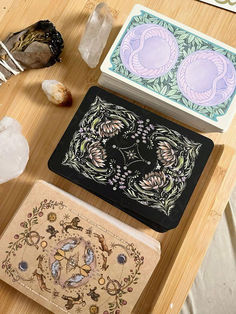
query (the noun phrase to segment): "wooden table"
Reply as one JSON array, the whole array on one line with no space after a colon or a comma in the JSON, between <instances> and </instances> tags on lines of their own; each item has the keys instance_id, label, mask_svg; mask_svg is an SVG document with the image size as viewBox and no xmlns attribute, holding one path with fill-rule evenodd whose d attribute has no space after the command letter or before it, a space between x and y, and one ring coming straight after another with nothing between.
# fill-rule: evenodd
<instances>
[{"instance_id":1,"label":"wooden table","mask_svg":"<svg viewBox=\"0 0 236 314\"><path fill-rule=\"evenodd\" d=\"M196 188L180 224L176 229L163 234L155 232L97 197L49 171L47 167L47 161L79 105L88 88L92 85L96 85L100 73L99 66L92 70L82 61L77 49L83 29L91 11L99 1L91 0L42 0L0 0L0 36L3 40L7 34L22 29L40 19L51 19L62 33L65 41L65 48L63 54L63 62L50 68L26 72L2 85L0 89L0 118L6 115L17 119L22 125L24 134L28 140L30 148L30 160L24 173L18 178L0 186L0 233L1 233L30 189L35 180L40 178L52 183L108 213L160 240L162 247L162 255L161 260L149 284L135 309L134 313L178 313L185 299L212 238L227 202L236 177L236 163L234 159L236 144L236 116L227 134L221 134L213 133L207 134L216 144L214 151ZM232 46L236 47L236 15L227 11L193 0L139 0L140 3L174 19L207 34ZM0 313L9 314L24 314L49 313L45 309L21 294L1 281L0 286ZM64 83L71 89L74 99L74 105L70 108L58 108L48 102L41 90L40 84L45 79L56 79ZM114 17L114 26L107 45L101 60L103 59L132 7L137 1L107 0Z\"/></svg>"}]
</instances>

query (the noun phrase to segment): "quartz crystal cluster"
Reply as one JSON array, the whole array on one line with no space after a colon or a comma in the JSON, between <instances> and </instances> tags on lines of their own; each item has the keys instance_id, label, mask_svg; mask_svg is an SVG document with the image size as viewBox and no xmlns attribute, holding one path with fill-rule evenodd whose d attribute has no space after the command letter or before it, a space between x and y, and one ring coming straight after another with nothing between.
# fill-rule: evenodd
<instances>
[{"instance_id":1,"label":"quartz crystal cluster","mask_svg":"<svg viewBox=\"0 0 236 314\"><path fill-rule=\"evenodd\" d=\"M101 2L96 7L90 16L86 25L85 31L82 37L78 48L83 60L87 63L89 67L94 68L96 67L102 54L104 48L112 28L113 20L111 13L108 7L105 3Z\"/></svg>"},{"instance_id":2,"label":"quartz crystal cluster","mask_svg":"<svg viewBox=\"0 0 236 314\"><path fill-rule=\"evenodd\" d=\"M0 184L8 181L19 176L24 170L28 161L29 157L29 148L28 143L24 136L22 135L21 130L21 126L15 119L8 117L4 117L0 122Z\"/></svg>"}]
</instances>

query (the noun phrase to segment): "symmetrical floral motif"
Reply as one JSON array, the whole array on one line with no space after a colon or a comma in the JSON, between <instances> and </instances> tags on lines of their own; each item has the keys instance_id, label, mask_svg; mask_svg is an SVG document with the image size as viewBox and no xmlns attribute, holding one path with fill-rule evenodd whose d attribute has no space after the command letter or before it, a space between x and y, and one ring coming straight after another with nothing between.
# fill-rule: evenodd
<instances>
[{"instance_id":1,"label":"symmetrical floral motif","mask_svg":"<svg viewBox=\"0 0 236 314\"><path fill-rule=\"evenodd\" d=\"M129 151L125 152L128 159L130 160L134 160L135 158L139 158L138 157L135 151L133 150L127 150Z\"/></svg>"},{"instance_id":2,"label":"symmetrical floral motif","mask_svg":"<svg viewBox=\"0 0 236 314\"><path fill-rule=\"evenodd\" d=\"M90 179L100 184L108 185L114 191L119 190L129 198L134 200L144 205L155 208L167 215L170 215L172 209L185 188L187 179L191 176L201 145L162 125L156 124L148 118L144 119L133 112L125 108L105 101L97 96L86 113L83 117L79 124L78 129L73 136L68 150L62 163L62 165L71 167L77 172Z\"/></svg>"},{"instance_id":3,"label":"symmetrical floral motif","mask_svg":"<svg viewBox=\"0 0 236 314\"><path fill-rule=\"evenodd\" d=\"M235 69L236 67L236 55L226 49L224 49L215 44L210 42L183 29L165 21L145 11L141 11L141 14L132 17L128 25L117 46L113 52L110 59L112 66L110 70L148 89L173 101L198 113L214 121L217 121L217 117L225 115L235 95L236 89L234 92L227 100L215 106L205 106L194 103L185 97L181 92L178 86L177 79L177 72L183 60L190 55L197 51L209 50L220 54L226 57ZM146 78L133 74L122 61L122 57L121 44L127 33L134 28L146 24L153 24L162 27L172 34L173 34L177 42L179 49L179 55L174 67L167 73L159 77L153 78ZM232 71L231 70L231 76L229 74L228 79L232 76ZM224 84L222 80L222 87Z\"/></svg>"}]
</instances>

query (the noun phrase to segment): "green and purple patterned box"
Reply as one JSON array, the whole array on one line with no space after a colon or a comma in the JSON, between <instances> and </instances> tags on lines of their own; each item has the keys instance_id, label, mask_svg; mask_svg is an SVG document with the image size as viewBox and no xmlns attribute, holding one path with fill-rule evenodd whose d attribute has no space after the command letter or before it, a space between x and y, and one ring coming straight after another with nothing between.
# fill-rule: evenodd
<instances>
[{"instance_id":1,"label":"green and purple patterned box","mask_svg":"<svg viewBox=\"0 0 236 314\"><path fill-rule=\"evenodd\" d=\"M217 123L219 117L227 115L235 97L236 89L236 56L235 49L229 47L183 25L139 5L136 5L127 19L111 49L101 67L102 72L111 75L127 84L137 88L144 92L158 98L161 97L162 101L170 102L178 107L203 117Z\"/></svg>"}]
</instances>

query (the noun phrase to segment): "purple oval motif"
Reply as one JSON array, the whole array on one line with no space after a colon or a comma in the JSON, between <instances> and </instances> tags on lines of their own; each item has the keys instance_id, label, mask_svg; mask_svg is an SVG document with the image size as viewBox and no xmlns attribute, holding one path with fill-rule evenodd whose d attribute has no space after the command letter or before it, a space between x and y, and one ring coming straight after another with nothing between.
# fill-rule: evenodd
<instances>
[{"instance_id":1,"label":"purple oval motif","mask_svg":"<svg viewBox=\"0 0 236 314\"><path fill-rule=\"evenodd\" d=\"M234 66L230 60L219 52L208 50L200 50L191 54L182 61L178 70L177 77L178 86L183 95L189 100L197 105L206 106L215 106L224 102L233 94L236 84L236 74Z\"/></svg>"},{"instance_id":2,"label":"purple oval motif","mask_svg":"<svg viewBox=\"0 0 236 314\"><path fill-rule=\"evenodd\" d=\"M177 41L172 33L165 28L154 24L142 24L128 31L122 41L120 49L120 56L123 63L129 71L137 76L145 78L154 78L162 76L171 70L174 66L178 58L178 50L179 52Z\"/></svg>"}]
</instances>

